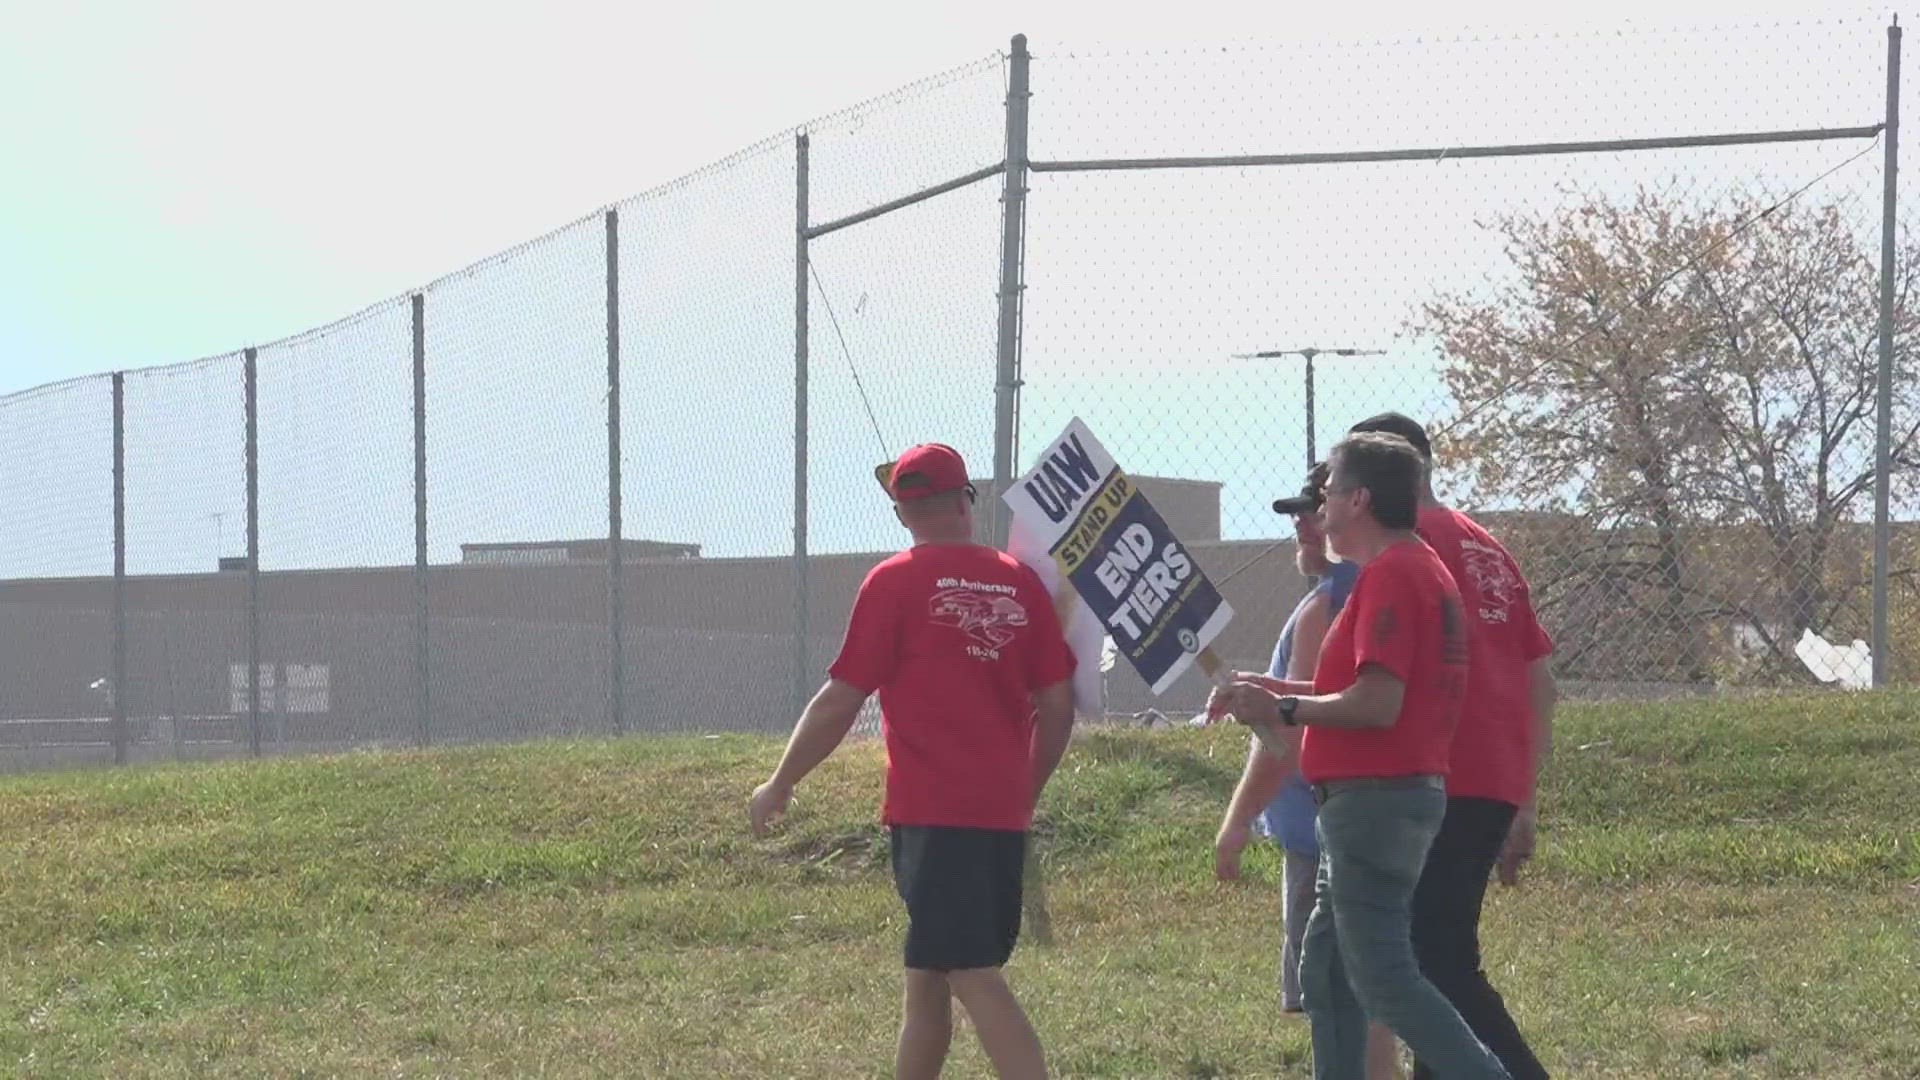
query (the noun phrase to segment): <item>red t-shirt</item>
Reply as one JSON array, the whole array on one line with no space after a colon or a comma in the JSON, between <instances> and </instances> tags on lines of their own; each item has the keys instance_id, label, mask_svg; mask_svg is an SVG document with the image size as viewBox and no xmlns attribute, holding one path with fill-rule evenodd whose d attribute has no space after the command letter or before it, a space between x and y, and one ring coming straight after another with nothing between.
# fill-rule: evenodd
<instances>
[{"instance_id":1,"label":"red t-shirt","mask_svg":"<svg viewBox=\"0 0 1920 1080\"><path fill-rule=\"evenodd\" d=\"M1032 691L1070 679L1076 666L1051 599L1038 575L1010 555L979 545L931 544L916 546L874 567L860 587L840 654L828 671L831 677L879 695L886 759L884 822L890 825L929 825L1024 830L1030 822Z\"/></svg>"},{"instance_id":2,"label":"red t-shirt","mask_svg":"<svg viewBox=\"0 0 1920 1080\"><path fill-rule=\"evenodd\" d=\"M1380 729L1342 729L1307 725L1302 734L1300 772L1310 782L1367 777L1445 775L1467 676L1468 646L1459 594L1448 571L1431 549L1415 540L1393 544L1362 567L1347 602L1332 623L1322 643L1313 681L1315 694L1332 694L1354 685L1361 665L1377 664L1403 681L1406 696L1393 726Z\"/></svg>"},{"instance_id":3,"label":"red t-shirt","mask_svg":"<svg viewBox=\"0 0 1920 1080\"><path fill-rule=\"evenodd\" d=\"M1418 513L1417 533L1449 569L1460 591L1468 629L1470 662L1465 699L1453 745L1448 782L1449 795L1496 799L1520 806L1531 796L1534 780L1529 665L1552 652L1553 643L1536 619L1526 578L1505 548L1472 519L1453 509L1427 506Z\"/></svg>"}]
</instances>

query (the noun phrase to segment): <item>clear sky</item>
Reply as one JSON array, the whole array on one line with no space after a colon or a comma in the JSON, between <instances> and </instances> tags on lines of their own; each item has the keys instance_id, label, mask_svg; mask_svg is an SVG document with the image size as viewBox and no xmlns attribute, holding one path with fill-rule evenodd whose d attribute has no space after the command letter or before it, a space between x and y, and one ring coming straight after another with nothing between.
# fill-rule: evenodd
<instances>
[{"instance_id":1,"label":"clear sky","mask_svg":"<svg viewBox=\"0 0 1920 1080\"><path fill-rule=\"evenodd\" d=\"M1867 4L1630 1L1596 6L1485 1L1348 5L970 1L953 4L870 2L639 4L88 2L10 4L0 55L0 394L84 373L187 360L289 335L398 293L625 196L651 188L775 131L1002 48L1013 32L1026 32L1037 48L1100 43L1153 46L1226 41L1407 38L1429 29L1571 28L1634 21L1657 25L1882 13Z\"/></svg>"},{"instance_id":2,"label":"clear sky","mask_svg":"<svg viewBox=\"0 0 1920 1080\"><path fill-rule=\"evenodd\" d=\"M1149 5L980 1L963 4L39 4L9 12L0 63L0 396L88 373L176 363L279 340L391 299L795 125L994 53L1023 31L1036 51L1034 154L1053 158L1419 146L1869 124L1880 118L1886 11L1857 4L1632 2L1607 5ZM1233 352L1302 345L1386 347L1386 361L1323 361L1318 441L1368 411L1444 409L1430 347L1402 335L1410 309L1433 290L1481 286L1504 263L1491 216L1652 186L1701 200L1814 186L1812 198L1848 201L1864 237L1877 226L1878 155L1867 142L1731 150L1383 166L1036 177L1030 209L1022 439L1035 445L1081 414L1130 471L1222 481L1228 536L1272 535L1265 499L1296 487L1304 451L1297 361L1231 361ZM791 147L779 145L621 212L627 535L705 544L710 555L773 554L791 544ZM434 561L457 560L460 542L597 535L605 526L602 234L592 222L429 291L429 544ZM870 491L870 464L914 437L946 437L988 471L998 190L990 182L814 243L813 549L870 550L894 538ZM347 328L261 353L262 567L405 563L412 557L410 372L405 304L388 302ZM237 364L131 376L128 383L129 569L136 574L207 568L242 547ZM111 565L105 397L92 385L0 403L0 574L93 574ZM917 97L815 127L814 220L827 219L998 160L1002 69L988 61ZM873 432L822 299L834 304L882 430ZM1856 25L1780 28L1777 21L1841 19Z\"/></svg>"}]
</instances>

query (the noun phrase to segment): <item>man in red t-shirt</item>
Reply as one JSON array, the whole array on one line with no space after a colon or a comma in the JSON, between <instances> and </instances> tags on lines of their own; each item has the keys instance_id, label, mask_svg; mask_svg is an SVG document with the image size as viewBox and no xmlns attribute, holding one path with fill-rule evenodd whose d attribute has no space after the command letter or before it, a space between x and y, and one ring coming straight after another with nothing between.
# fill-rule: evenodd
<instances>
[{"instance_id":1,"label":"man in red t-shirt","mask_svg":"<svg viewBox=\"0 0 1920 1080\"><path fill-rule=\"evenodd\" d=\"M1439 558L1413 535L1424 465L1416 450L1397 435L1352 434L1333 449L1322 515L1330 550L1361 567L1347 602L1326 633L1311 685L1242 672L1208 704L1211 715L1230 713L1246 724L1300 726L1299 769L1315 789L1320 857L1315 906L1305 934L1300 978L1311 1029L1315 1080L1360 1080L1364 1076L1368 1017L1380 1022L1449 1080L1507 1080L1508 1073L1419 967L1412 942L1412 897L1446 809L1445 774L1467 677L1468 647L1459 591Z\"/></svg>"},{"instance_id":2,"label":"man in red t-shirt","mask_svg":"<svg viewBox=\"0 0 1920 1080\"><path fill-rule=\"evenodd\" d=\"M1407 416L1389 412L1362 421L1350 430L1388 433L1407 439L1427 465L1416 532L1450 570L1461 592L1466 615L1470 659L1466 694L1451 753L1446 815L1428 857L1414 900L1414 943L1423 971L1456 1007L1480 1039L1499 1056L1514 1080L1546 1080L1549 1074L1536 1057L1482 968L1478 931L1489 876L1498 865L1502 879L1513 884L1519 863L1532 855L1535 827L1535 777L1548 752L1556 690L1549 664L1553 644L1535 617L1526 580L1508 551L1471 517L1438 502L1431 487L1431 445L1424 427ZM1435 1075L1428 1063L1416 1061L1414 1080L1428 1080Z\"/></svg>"},{"instance_id":3,"label":"man in red t-shirt","mask_svg":"<svg viewBox=\"0 0 1920 1080\"><path fill-rule=\"evenodd\" d=\"M951 1041L951 997L960 999L998 1076L1024 1080L1046 1076L1042 1045L1001 974L1019 935L1027 832L1034 805L1067 746L1074 717L1070 683L1076 665L1051 599L1037 574L1009 555L972 542L974 494L962 456L948 446L923 443L876 471L914 545L872 569L859 589L840 654L797 725L775 774L752 794L749 819L757 835L787 806L794 786L840 744L870 694L879 693L886 761L883 821L889 828L895 884L909 915L904 947L905 1002L895 1066L898 1078L937 1077Z\"/></svg>"}]
</instances>

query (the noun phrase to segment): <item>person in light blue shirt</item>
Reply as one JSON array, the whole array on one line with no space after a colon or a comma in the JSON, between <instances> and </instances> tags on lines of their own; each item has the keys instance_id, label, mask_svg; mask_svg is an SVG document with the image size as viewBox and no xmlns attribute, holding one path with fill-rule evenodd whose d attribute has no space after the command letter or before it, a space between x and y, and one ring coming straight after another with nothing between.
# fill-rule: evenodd
<instances>
[{"instance_id":1,"label":"person in light blue shirt","mask_svg":"<svg viewBox=\"0 0 1920 1080\"><path fill-rule=\"evenodd\" d=\"M1283 761L1265 750L1257 738L1251 741L1248 758L1215 841L1215 875L1225 882L1240 878L1240 854L1255 831L1273 840L1283 853L1283 937L1280 960L1281 1007L1285 1013L1303 1012L1298 968L1305 927L1315 902L1315 882L1319 853L1315 835L1316 803L1294 760ZM1310 682L1324 636L1346 601L1360 570L1356 564L1329 560L1318 514L1295 516L1298 570L1315 582L1284 623L1267 674L1276 678ZM1395 1080L1400 1074L1393 1035L1383 1025L1369 1023L1368 1080Z\"/></svg>"},{"instance_id":2,"label":"person in light blue shirt","mask_svg":"<svg viewBox=\"0 0 1920 1080\"><path fill-rule=\"evenodd\" d=\"M1315 879L1319 855L1315 831L1317 809L1310 786L1296 767L1289 767L1278 793L1255 819L1254 829L1277 844L1284 852L1283 879L1285 935L1282 954L1282 1007L1288 1011L1301 1011L1298 971L1300 947L1307 919L1315 901ZM1323 632L1343 606L1359 573L1357 564L1332 561L1319 576L1312 590L1303 598L1279 635L1268 672L1273 678L1311 680L1312 663L1302 648L1303 665L1290 664L1301 620ZM1318 641L1311 643L1312 659L1317 659Z\"/></svg>"}]
</instances>

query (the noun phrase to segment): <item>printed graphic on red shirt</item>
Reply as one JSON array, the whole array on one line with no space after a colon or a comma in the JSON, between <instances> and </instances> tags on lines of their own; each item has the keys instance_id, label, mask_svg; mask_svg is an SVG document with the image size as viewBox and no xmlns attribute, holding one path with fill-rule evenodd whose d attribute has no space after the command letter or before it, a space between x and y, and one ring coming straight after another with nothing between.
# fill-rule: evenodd
<instances>
[{"instance_id":1,"label":"printed graphic on red shirt","mask_svg":"<svg viewBox=\"0 0 1920 1080\"><path fill-rule=\"evenodd\" d=\"M935 584L940 589L929 604L929 615L937 623L958 628L981 647L968 651L975 659L999 660L998 650L1014 640L1016 628L1025 627L1028 621L1026 608L1018 600L1016 587L944 577Z\"/></svg>"},{"instance_id":2,"label":"printed graphic on red shirt","mask_svg":"<svg viewBox=\"0 0 1920 1080\"><path fill-rule=\"evenodd\" d=\"M1507 553L1496 546L1463 535L1459 542L1460 563L1468 580L1458 582L1464 595L1472 595L1478 606L1477 615L1483 622L1505 624L1511 620L1513 607L1524 598L1525 583L1514 569Z\"/></svg>"}]
</instances>

